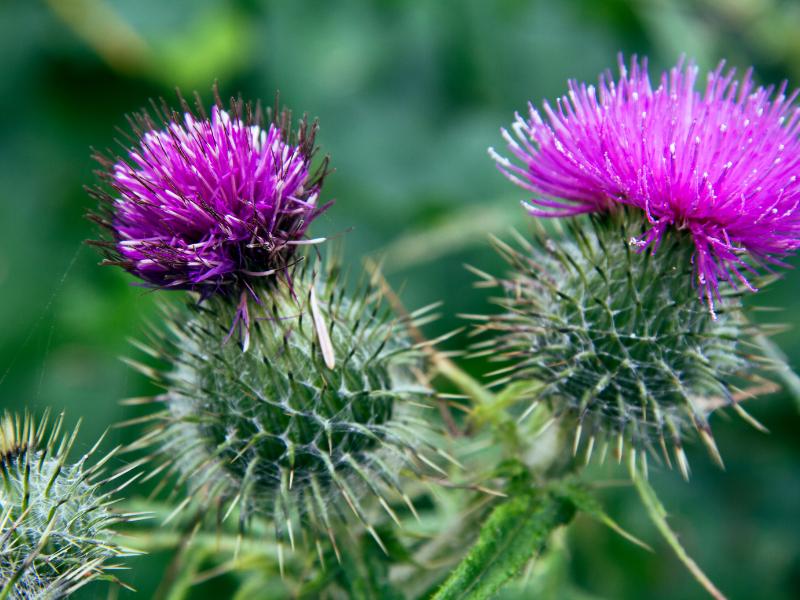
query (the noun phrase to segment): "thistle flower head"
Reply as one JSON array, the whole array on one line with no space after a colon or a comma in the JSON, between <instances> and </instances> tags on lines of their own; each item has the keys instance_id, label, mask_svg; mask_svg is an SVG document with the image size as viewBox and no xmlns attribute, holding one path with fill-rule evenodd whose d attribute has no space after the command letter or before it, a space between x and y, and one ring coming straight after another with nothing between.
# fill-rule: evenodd
<instances>
[{"instance_id":1,"label":"thistle flower head","mask_svg":"<svg viewBox=\"0 0 800 600\"><path fill-rule=\"evenodd\" d=\"M221 503L227 512L238 509L242 528L255 513L273 519L277 541L294 543L296 532L333 539L335 524L353 517L375 535L368 502L370 495L393 517L392 498L407 501L401 485L400 471L419 472L426 459L428 429L415 414L428 392L415 381L412 370L420 358L405 336L402 321L393 318L381 301L380 292L369 285L358 294L348 295L333 266L318 274L309 261L293 272L292 289L280 287L252 312L250 349L246 354L218 342L236 307L224 301L212 301L171 316L172 337L153 342L175 369L160 376L166 391L158 400L166 405L168 415L156 435L162 455L181 483L187 483L191 496L209 505Z\"/></svg>"},{"instance_id":2,"label":"thistle flower head","mask_svg":"<svg viewBox=\"0 0 800 600\"><path fill-rule=\"evenodd\" d=\"M309 125L305 117L294 133L290 111L268 111L265 119L261 109L234 99L227 110L218 98L208 118L198 98L196 113L182 100L182 114L153 104L154 115L145 110L129 119L135 136L124 157L96 156L103 168L99 175L107 184L92 191L105 207L102 214L92 216L111 233L111 240L101 242L111 263L120 265L152 287L195 290L207 296L235 285L249 287L253 280L272 275L288 266L298 244L306 243L307 226L325 209L317 203L327 163L312 172L316 123Z\"/></svg>"},{"instance_id":3,"label":"thistle flower head","mask_svg":"<svg viewBox=\"0 0 800 600\"><path fill-rule=\"evenodd\" d=\"M506 280L485 275L485 286L502 288L501 313L483 318L477 328L492 335L481 351L506 365L497 372L498 382L523 381L539 384L534 399L546 402L558 417L573 420L576 451L583 440L590 456L596 441L613 441L619 453L625 443L637 449L661 448L668 464L667 446L673 446L675 458L685 476L689 470L681 448L688 434L696 430L716 460L720 460L712 437L708 419L715 409L728 406L747 417L734 396L754 371L757 351L747 343L757 332L744 318L737 293L729 291L719 300L719 315L715 319L698 300L688 275L690 254L694 251L690 232L666 230L657 253L650 248L640 252L629 242L643 235L649 225L641 211L628 208L610 214L592 215L556 224L563 237L554 239L540 229L532 244L520 238L520 250L498 241L497 248L512 268Z\"/></svg>"},{"instance_id":4,"label":"thistle flower head","mask_svg":"<svg viewBox=\"0 0 800 600\"><path fill-rule=\"evenodd\" d=\"M620 77L616 82L610 72L601 75L598 86L569 82L569 95L559 99L555 108L545 102L543 116L531 105L528 119L518 115L515 124L503 134L514 161L489 150L503 174L534 195L525 206L536 216L563 216L610 211L620 204L636 207L645 213L649 224L638 240L644 246L656 247L670 229L689 232L694 244L694 279L711 307L718 297L720 281L753 289L746 273L754 271L754 264L774 264L800 246L800 113L794 103L798 91L788 94L786 82L777 90L755 86L750 69L740 81L732 70L724 71L724 62L706 76L705 89L698 87L699 69L694 63L681 61L652 84L648 76L646 60L632 59L629 70L620 56Z\"/></svg>"},{"instance_id":5,"label":"thistle flower head","mask_svg":"<svg viewBox=\"0 0 800 600\"><path fill-rule=\"evenodd\" d=\"M132 553L113 542L112 526L127 519L126 515L112 513L110 507L113 501L110 493L101 491L101 466L108 458L101 459L91 466L87 462L96 447L73 464L66 460L78 431L62 436L63 417L58 418L48 434L46 416L37 424L29 415L21 418L6 413L0 420L0 461L2 484L0 488L0 594L13 599L62 599L77 589L96 579L116 580L107 571L115 567L109 561Z\"/></svg>"}]
</instances>

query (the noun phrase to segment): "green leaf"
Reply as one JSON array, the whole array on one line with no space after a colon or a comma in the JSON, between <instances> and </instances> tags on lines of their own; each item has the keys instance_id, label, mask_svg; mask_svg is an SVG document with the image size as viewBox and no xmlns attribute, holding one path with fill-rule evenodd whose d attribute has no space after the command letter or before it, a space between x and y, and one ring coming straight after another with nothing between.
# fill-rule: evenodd
<instances>
[{"instance_id":1,"label":"green leaf","mask_svg":"<svg viewBox=\"0 0 800 600\"><path fill-rule=\"evenodd\" d=\"M773 369L781 380L786 390L795 401L799 410L800 408L800 378L792 369L789 365L787 357L774 341L764 335L757 335L754 342L760 347L766 357L771 360Z\"/></svg>"},{"instance_id":2,"label":"green leaf","mask_svg":"<svg viewBox=\"0 0 800 600\"><path fill-rule=\"evenodd\" d=\"M349 544L342 548L340 571L337 577L338 583L345 589L352 600L404 600L402 595L398 590L393 589L389 581L389 568L391 557L386 555L376 542L370 538L362 536L358 543Z\"/></svg>"},{"instance_id":3,"label":"green leaf","mask_svg":"<svg viewBox=\"0 0 800 600\"><path fill-rule=\"evenodd\" d=\"M201 567L204 561L208 558L211 553L208 549L198 547L187 552L180 564L180 568L175 579L172 583L166 596L166 600L183 600L190 597L191 589L194 583L194 579Z\"/></svg>"},{"instance_id":4,"label":"green leaf","mask_svg":"<svg viewBox=\"0 0 800 600\"><path fill-rule=\"evenodd\" d=\"M725 600L725 596L710 580L686 551L680 543L676 534L670 527L666 520L667 512L654 490L636 464L635 459L635 454L631 451L628 461L630 476L651 520L678 557L697 580L715 600Z\"/></svg>"},{"instance_id":5,"label":"green leaf","mask_svg":"<svg viewBox=\"0 0 800 600\"><path fill-rule=\"evenodd\" d=\"M626 531L607 514L598 500L585 485L573 480L560 482L554 486L555 493L559 494L574 505L577 510L586 514L629 541L649 551L653 551L651 547L633 535Z\"/></svg>"},{"instance_id":6,"label":"green leaf","mask_svg":"<svg viewBox=\"0 0 800 600\"><path fill-rule=\"evenodd\" d=\"M495 508L483 526L478 539L462 562L434 596L433 600L481 600L490 598L506 584L519 574L522 568L534 557L541 552L554 529L569 522L574 514L574 506L563 498L547 491L532 489L529 482L526 490L521 490Z\"/></svg>"}]
</instances>

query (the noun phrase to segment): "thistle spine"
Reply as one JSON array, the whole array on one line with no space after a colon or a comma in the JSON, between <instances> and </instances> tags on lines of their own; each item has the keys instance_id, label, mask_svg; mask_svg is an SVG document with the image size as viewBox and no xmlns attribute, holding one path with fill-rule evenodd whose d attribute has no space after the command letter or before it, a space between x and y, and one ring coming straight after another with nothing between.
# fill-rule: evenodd
<instances>
[{"instance_id":1,"label":"thistle spine","mask_svg":"<svg viewBox=\"0 0 800 600\"><path fill-rule=\"evenodd\" d=\"M540 381L544 386L538 395L560 416L573 421L575 454L585 441L589 457L597 440L613 440L618 459L626 442L638 449L660 447L666 463L670 463L667 445L672 445L677 464L686 477L689 469L681 446L692 429L696 431L716 461L722 463L707 418L719 405L736 406L734 399L739 383L753 377L758 365L746 340L758 330L746 318L737 292L729 291L719 299L717 317L699 303L691 278L693 245L681 232L667 232L658 249L636 247L645 225L644 216L636 210L622 209L611 213L568 220L563 228L556 222L556 239L539 227L532 244L519 236L518 249L498 240L494 245L512 269L507 279L485 275L483 285L502 289L504 296L496 300L503 312L487 317L476 329L494 336L479 350L506 365L490 374L496 386L520 380Z\"/></svg>"},{"instance_id":2,"label":"thistle spine","mask_svg":"<svg viewBox=\"0 0 800 600\"><path fill-rule=\"evenodd\" d=\"M97 451L102 438L76 462L68 462L68 456L76 440L79 425L69 433L62 434L64 418L61 414L48 430L49 414L45 414L38 423L28 414L21 417L6 413L0 420L0 464L2 483L0 494L2 533L0 537L0 599L62 599L92 581L99 579L118 581L108 572L119 566L110 561L137 553L116 544L112 527L136 515L112 512L115 494L132 479L110 491L103 490L111 480L126 475L132 466L106 479L102 468L115 453L115 450L90 465L90 459Z\"/></svg>"},{"instance_id":3,"label":"thistle spine","mask_svg":"<svg viewBox=\"0 0 800 600\"><path fill-rule=\"evenodd\" d=\"M222 340L236 306L219 297L168 315L170 335L154 334L153 352L175 368L155 375L158 383L168 391L157 399L167 407L165 419L150 437L159 447L165 479L188 485L189 493L208 508L219 499L223 519L238 509L241 531L254 514L273 520L277 542L295 546L298 535L318 546L320 539L328 539L336 551L336 532L344 523L360 524L382 545L374 525L380 521L371 507L379 507L390 520L397 521L397 502L415 511L403 485L403 473L419 477L437 466L429 455L442 452L430 441L436 437L420 414L430 391L418 383L413 372L422 356L404 334L405 321L394 317L378 289L366 280L350 294L335 262L321 268L309 261L292 272L292 286L274 286L258 294L266 300L251 314L250 343L246 352Z\"/></svg>"}]
</instances>

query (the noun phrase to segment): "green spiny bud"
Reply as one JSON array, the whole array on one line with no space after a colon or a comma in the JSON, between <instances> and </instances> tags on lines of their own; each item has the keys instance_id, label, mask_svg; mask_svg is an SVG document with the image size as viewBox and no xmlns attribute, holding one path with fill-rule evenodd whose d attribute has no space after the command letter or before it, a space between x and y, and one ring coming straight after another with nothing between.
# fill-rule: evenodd
<instances>
[{"instance_id":1,"label":"green spiny bud","mask_svg":"<svg viewBox=\"0 0 800 600\"><path fill-rule=\"evenodd\" d=\"M3 485L0 489L0 599L30 599L51 600L65 597L84 585L96 579L116 580L107 571L116 567L108 561L133 553L114 543L111 527L131 516L111 512L112 492L102 492L101 467L112 455L106 456L90 466L88 462L97 445L75 463L67 462L69 452L76 438L78 428L62 437L63 414L47 434L47 415L38 424L28 415L21 418L6 413L0 420L0 465Z\"/></svg>"},{"instance_id":2,"label":"green spiny bud","mask_svg":"<svg viewBox=\"0 0 800 600\"><path fill-rule=\"evenodd\" d=\"M658 442L668 463L667 443L672 443L681 472L689 474L681 443L689 431L697 430L715 459L720 459L708 426L708 417L715 408L727 405L742 410L735 401L736 384L752 374L753 365L746 346L755 328L744 319L738 295L732 291L720 299L715 316L700 300L692 282L692 241L680 232L667 232L657 250L636 248L645 226L643 213L623 209L610 214L571 219L553 240L540 228L531 243L519 238L520 250L498 241L497 250L511 266L509 279L499 279L483 274L486 286L503 288L502 314L484 318L478 329L492 333L492 339L480 344L481 352L512 364L494 373L498 384L516 380L540 382L537 398L547 401L555 413L575 420L575 452L583 439L588 439L587 456L591 456L597 436L607 444L613 438L619 455L626 440L638 448L650 448Z\"/></svg>"},{"instance_id":3,"label":"green spiny bud","mask_svg":"<svg viewBox=\"0 0 800 600\"><path fill-rule=\"evenodd\" d=\"M256 291L262 302L250 304L247 351L226 339L238 307L224 298L214 298L169 316L171 335L155 341L160 353L175 368L158 376L167 391L158 399L166 405L166 416L155 435L168 470L188 485L192 497L204 499L205 505L227 506L226 514L238 507L241 528L254 513L273 519L278 542L288 540L293 546L297 530L316 540L325 535L334 543L334 524L354 515L377 539L366 502L371 496L394 518L390 495L411 505L401 486L401 471L419 472L432 461L424 456L428 426L416 415L428 391L417 383L413 372L421 358L406 336L404 323L393 316L382 300L380 291L367 282L354 294L347 294L334 266L318 274L308 264L295 270L291 283Z\"/></svg>"}]
</instances>

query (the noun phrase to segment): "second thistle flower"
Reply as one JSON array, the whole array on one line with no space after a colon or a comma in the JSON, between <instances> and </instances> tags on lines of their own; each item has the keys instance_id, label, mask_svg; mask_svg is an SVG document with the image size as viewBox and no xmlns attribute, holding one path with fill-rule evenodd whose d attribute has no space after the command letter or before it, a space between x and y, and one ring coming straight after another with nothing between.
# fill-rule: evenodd
<instances>
[{"instance_id":1,"label":"second thistle flower","mask_svg":"<svg viewBox=\"0 0 800 600\"><path fill-rule=\"evenodd\" d=\"M703 90L699 67L683 60L651 82L646 61L632 60L629 68L620 56L618 79L605 72L596 86L570 82L568 94L539 112L531 104L528 118L518 115L509 130L502 130L511 158L489 151L502 173L532 195L523 205L536 217L556 217L556 237L540 231L530 243L522 239L520 251L498 242L500 252L513 267L507 280L485 275L486 284L503 288L502 314L482 318L482 328L494 334L484 345L486 354L511 363L497 373L505 380L533 381L541 385L539 395L556 414L574 418L576 453L583 435L588 437L587 455L591 455L595 438L616 437L618 456L628 441L636 449L650 449L657 440L668 463L667 443L672 443L682 474L689 475L681 444L694 429L721 463L708 422L712 412L725 405L747 417L738 401L751 395L740 388L759 381L762 368L784 368L765 356L753 339L761 339L766 331L748 320L739 290L753 290L760 267L769 270L800 247L800 112L795 103L799 92L755 86L750 70L739 80L723 64L706 75ZM705 298L708 310L698 301L698 295Z\"/></svg>"},{"instance_id":2,"label":"second thistle flower","mask_svg":"<svg viewBox=\"0 0 800 600\"><path fill-rule=\"evenodd\" d=\"M535 216L565 217L585 213L609 213L621 205L634 207L644 213L649 224L638 243L657 248L669 229L689 232L694 246L692 262L697 289L711 307L720 297L720 282L753 289L751 281L758 265L780 265L782 259L800 248L800 113L794 104L799 92L788 93L786 82L777 90L756 86L749 70L740 81L722 64L706 76L705 89L700 88L701 73L695 63L682 61L651 83L645 61L632 60L629 69L620 56L618 81L609 72L601 76L597 86L569 82L569 95L558 99L555 108L545 102L542 115L531 104L529 118L519 115L509 130L502 131L513 159L489 150L501 170L516 184L533 194L525 207Z\"/></svg>"},{"instance_id":3,"label":"second thistle flower","mask_svg":"<svg viewBox=\"0 0 800 600\"><path fill-rule=\"evenodd\" d=\"M312 167L316 123L310 125L304 117L294 132L289 111L263 111L236 99L226 109L218 98L208 117L199 101L195 112L182 100L183 115L154 103L154 115L145 110L129 119L135 138L123 157L96 156L103 168L100 175L107 185L92 190L105 206L101 214L92 216L111 233L111 239L103 242L109 263L119 265L152 287L191 290L205 297L218 292L251 290L250 281L274 275L290 266L297 245L310 242L305 238L308 226L328 205L318 205L319 191L327 169L327 159L315 171Z\"/></svg>"}]
</instances>

